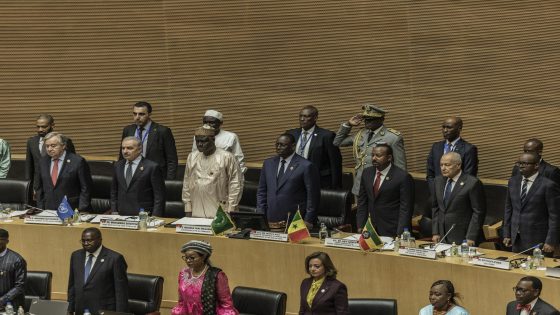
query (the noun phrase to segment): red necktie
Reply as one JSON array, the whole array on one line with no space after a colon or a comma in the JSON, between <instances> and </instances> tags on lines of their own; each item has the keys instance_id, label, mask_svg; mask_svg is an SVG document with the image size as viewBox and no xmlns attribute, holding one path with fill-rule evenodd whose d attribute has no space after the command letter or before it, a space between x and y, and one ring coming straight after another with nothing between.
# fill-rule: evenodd
<instances>
[{"instance_id":1,"label":"red necktie","mask_svg":"<svg viewBox=\"0 0 560 315\"><path fill-rule=\"evenodd\" d=\"M519 312L520 311L524 309L528 312L530 312L531 308L531 305L529 304L521 305L523 304L517 304L516 308Z\"/></svg>"},{"instance_id":2,"label":"red necktie","mask_svg":"<svg viewBox=\"0 0 560 315\"><path fill-rule=\"evenodd\" d=\"M52 163L54 163L52 168L51 177L53 185L53 186L56 185L57 180L58 176L58 170L59 168L58 163L59 159L54 159L53 158Z\"/></svg>"},{"instance_id":3,"label":"red necktie","mask_svg":"<svg viewBox=\"0 0 560 315\"><path fill-rule=\"evenodd\" d=\"M379 188L381 180L381 175L383 174L379 171L377 171L376 178L374 182L373 189L374 196L377 197L379 192Z\"/></svg>"}]
</instances>

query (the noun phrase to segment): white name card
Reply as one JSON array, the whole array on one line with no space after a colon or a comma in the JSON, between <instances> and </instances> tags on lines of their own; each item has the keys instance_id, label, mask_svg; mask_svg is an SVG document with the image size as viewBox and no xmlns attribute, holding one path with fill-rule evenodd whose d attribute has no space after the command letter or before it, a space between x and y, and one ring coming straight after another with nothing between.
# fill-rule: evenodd
<instances>
[{"instance_id":1,"label":"white name card","mask_svg":"<svg viewBox=\"0 0 560 315\"><path fill-rule=\"evenodd\" d=\"M101 219L100 222L100 227L105 228L130 229L133 230L138 230L139 228L139 221L123 220Z\"/></svg>"},{"instance_id":2,"label":"white name card","mask_svg":"<svg viewBox=\"0 0 560 315\"><path fill-rule=\"evenodd\" d=\"M436 251L432 249L414 248L408 247L404 247L406 248L400 248L398 252L398 253L402 255L415 257L429 259L436 259Z\"/></svg>"},{"instance_id":3,"label":"white name card","mask_svg":"<svg viewBox=\"0 0 560 315\"><path fill-rule=\"evenodd\" d=\"M214 234L211 228L211 226L207 225L198 225L182 224L178 224L180 225L176 225L176 232L181 233L199 234L208 235L212 235Z\"/></svg>"},{"instance_id":4,"label":"white name card","mask_svg":"<svg viewBox=\"0 0 560 315\"><path fill-rule=\"evenodd\" d=\"M263 231L251 231L250 236L251 239L270 240L270 241L287 242L288 240L288 234L275 232Z\"/></svg>"},{"instance_id":5,"label":"white name card","mask_svg":"<svg viewBox=\"0 0 560 315\"><path fill-rule=\"evenodd\" d=\"M326 238L325 241L325 245L329 247L335 247L353 249L360 249L359 243L354 239L348 239L330 238Z\"/></svg>"},{"instance_id":6,"label":"white name card","mask_svg":"<svg viewBox=\"0 0 560 315\"><path fill-rule=\"evenodd\" d=\"M24 223L35 224L39 224L58 225L62 225L63 221L58 217L48 216L30 216L24 218Z\"/></svg>"},{"instance_id":7,"label":"white name card","mask_svg":"<svg viewBox=\"0 0 560 315\"><path fill-rule=\"evenodd\" d=\"M545 273L545 275L549 277L560 278L560 268L555 268L547 267Z\"/></svg>"},{"instance_id":8,"label":"white name card","mask_svg":"<svg viewBox=\"0 0 560 315\"><path fill-rule=\"evenodd\" d=\"M508 261L494 259L478 257L480 258L473 260L473 264L479 266L481 266L493 268L506 270L510 270L511 268L510 262Z\"/></svg>"}]
</instances>

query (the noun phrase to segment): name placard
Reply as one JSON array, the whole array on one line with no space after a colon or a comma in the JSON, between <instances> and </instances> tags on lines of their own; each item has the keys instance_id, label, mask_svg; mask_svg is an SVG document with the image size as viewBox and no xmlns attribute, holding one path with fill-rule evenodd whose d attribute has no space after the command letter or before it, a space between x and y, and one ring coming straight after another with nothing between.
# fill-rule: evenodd
<instances>
[{"instance_id":1,"label":"name placard","mask_svg":"<svg viewBox=\"0 0 560 315\"><path fill-rule=\"evenodd\" d=\"M287 242L288 240L288 234L275 232L263 231L251 231L250 236L251 239L270 240L270 241Z\"/></svg>"},{"instance_id":2,"label":"name placard","mask_svg":"<svg viewBox=\"0 0 560 315\"><path fill-rule=\"evenodd\" d=\"M102 219L100 221L100 227L105 228L130 229L133 230L138 230L139 228L139 221L122 220Z\"/></svg>"},{"instance_id":3,"label":"name placard","mask_svg":"<svg viewBox=\"0 0 560 315\"><path fill-rule=\"evenodd\" d=\"M24 223L29 224L39 224L58 225L62 225L63 223L61 219L60 221L60 218L53 216L30 216L24 218Z\"/></svg>"},{"instance_id":4,"label":"name placard","mask_svg":"<svg viewBox=\"0 0 560 315\"><path fill-rule=\"evenodd\" d=\"M398 253L402 255L415 257L429 259L436 259L436 251L432 249L414 248L408 247L404 247L406 248L400 248L398 252Z\"/></svg>"},{"instance_id":5,"label":"name placard","mask_svg":"<svg viewBox=\"0 0 560 315\"><path fill-rule=\"evenodd\" d=\"M547 267L545 273L545 275L549 277L560 278L560 268L557 268Z\"/></svg>"},{"instance_id":6,"label":"name placard","mask_svg":"<svg viewBox=\"0 0 560 315\"><path fill-rule=\"evenodd\" d=\"M180 225L176 225L176 232L181 233L199 234L208 235L212 235L214 234L211 228L211 226L199 225L179 224Z\"/></svg>"},{"instance_id":7,"label":"name placard","mask_svg":"<svg viewBox=\"0 0 560 315\"><path fill-rule=\"evenodd\" d=\"M325 245L329 247L335 247L351 249L360 249L360 247L358 243L355 239L348 239L330 238L326 238L325 241Z\"/></svg>"},{"instance_id":8,"label":"name placard","mask_svg":"<svg viewBox=\"0 0 560 315\"><path fill-rule=\"evenodd\" d=\"M473 264L479 266L481 266L493 268L506 270L510 270L511 268L510 262L508 261L494 259L478 257L480 258L473 260Z\"/></svg>"}]
</instances>

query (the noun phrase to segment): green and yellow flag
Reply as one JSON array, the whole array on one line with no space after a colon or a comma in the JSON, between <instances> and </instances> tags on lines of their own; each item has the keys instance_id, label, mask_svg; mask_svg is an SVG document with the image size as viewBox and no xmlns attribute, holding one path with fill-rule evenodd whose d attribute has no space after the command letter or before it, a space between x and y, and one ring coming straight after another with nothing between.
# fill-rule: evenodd
<instances>
[{"instance_id":1,"label":"green and yellow flag","mask_svg":"<svg viewBox=\"0 0 560 315\"><path fill-rule=\"evenodd\" d=\"M211 224L212 232L213 230L214 235L220 235L232 229L235 229L235 226L233 222L227 213L222 209L221 205L220 204L217 210L216 215Z\"/></svg>"},{"instance_id":2,"label":"green and yellow flag","mask_svg":"<svg viewBox=\"0 0 560 315\"><path fill-rule=\"evenodd\" d=\"M363 250L368 251L380 248L383 246L383 243L373 226L371 222L371 218L368 218L367 222L362 230L362 233L358 241L359 245Z\"/></svg>"},{"instance_id":3,"label":"green and yellow flag","mask_svg":"<svg viewBox=\"0 0 560 315\"><path fill-rule=\"evenodd\" d=\"M288 237L290 241L296 243L306 238L310 237L310 235L306 225L305 224L304 220L302 218L299 210L298 209L292 220L288 229Z\"/></svg>"}]
</instances>

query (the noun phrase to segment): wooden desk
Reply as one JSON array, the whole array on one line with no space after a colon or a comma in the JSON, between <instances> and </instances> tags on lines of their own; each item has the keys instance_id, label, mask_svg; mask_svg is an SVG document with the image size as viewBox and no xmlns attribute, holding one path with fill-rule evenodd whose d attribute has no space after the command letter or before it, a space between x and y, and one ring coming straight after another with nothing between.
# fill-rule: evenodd
<instances>
[{"instance_id":1,"label":"wooden desk","mask_svg":"<svg viewBox=\"0 0 560 315\"><path fill-rule=\"evenodd\" d=\"M339 271L338 279L347 284L350 298L397 298L400 315L416 315L421 307L427 304L429 287L436 279L450 279L464 297L461 303L474 315L504 314L506 303L514 299L512 288L523 275L530 274L541 278L544 286L543 299L560 308L560 280L544 277L544 271L527 271L517 270L505 271L473 266L461 262L460 258L448 258L435 261L399 256L392 252L376 253L366 253L359 251L325 247L312 238L308 244L294 244L248 240L242 240L175 233L173 229L161 228L155 232L102 229L104 245L123 254L129 266L128 272L160 275L165 278L162 307L170 308L175 303L177 296L177 273L184 264L180 257L179 248L186 242L193 239L201 239L210 242L215 250L211 258L212 263L225 271L229 278L231 290L236 286L260 287L286 292L288 296L288 312L293 314L297 312L299 305L299 284L305 276L304 257L317 250L328 252ZM9 247L23 255L27 261L29 270L49 270L53 272L53 299L66 299L70 253L82 247L79 242L82 230L91 224L69 227L24 224L17 221L1 225L11 233ZM489 257L508 256L507 252L485 251ZM558 265L549 259L548 265Z\"/></svg>"}]
</instances>

